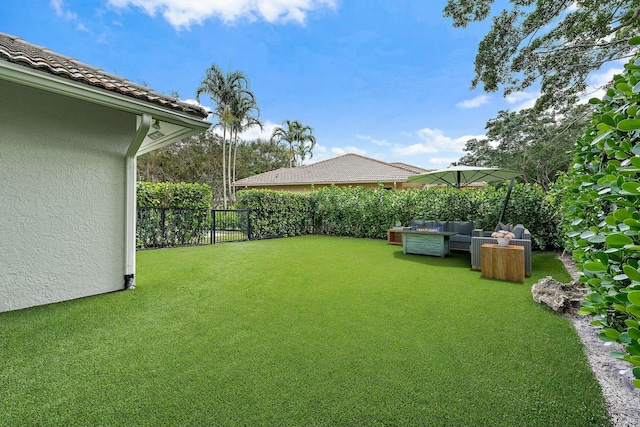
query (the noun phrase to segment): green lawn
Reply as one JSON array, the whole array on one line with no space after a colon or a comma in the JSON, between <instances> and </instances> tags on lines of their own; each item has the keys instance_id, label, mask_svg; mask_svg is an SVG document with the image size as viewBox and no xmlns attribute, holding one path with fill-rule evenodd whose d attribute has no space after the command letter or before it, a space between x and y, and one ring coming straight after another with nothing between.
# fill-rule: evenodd
<instances>
[{"instance_id":1,"label":"green lawn","mask_svg":"<svg viewBox=\"0 0 640 427\"><path fill-rule=\"evenodd\" d=\"M469 268L469 255L459 253L445 259L402 254L402 249L382 241L314 236L138 252L137 289L46 306L0 314L0 425L329 425L568 426L609 425L599 387L590 371L579 340L569 321L534 303L530 285L547 274L568 282L569 276L553 254L535 253L534 275L522 284L483 279Z\"/></svg>"}]
</instances>

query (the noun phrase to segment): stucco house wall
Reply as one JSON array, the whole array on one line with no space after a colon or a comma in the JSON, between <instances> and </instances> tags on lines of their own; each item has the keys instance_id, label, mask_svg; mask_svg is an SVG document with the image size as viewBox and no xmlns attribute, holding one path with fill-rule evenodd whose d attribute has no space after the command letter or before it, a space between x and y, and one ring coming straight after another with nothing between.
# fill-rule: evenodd
<instances>
[{"instance_id":1,"label":"stucco house wall","mask_svg":"<svg viewBox=\"0 0 640 427\"><path fill-rule=\"evenodd\" d=\"M123 289L125 240L125 154L136 130L136 115L116 110L0 80L0 99L11 100L0 104L0 205L0 312Z\"/></svg>"}]
</instances>

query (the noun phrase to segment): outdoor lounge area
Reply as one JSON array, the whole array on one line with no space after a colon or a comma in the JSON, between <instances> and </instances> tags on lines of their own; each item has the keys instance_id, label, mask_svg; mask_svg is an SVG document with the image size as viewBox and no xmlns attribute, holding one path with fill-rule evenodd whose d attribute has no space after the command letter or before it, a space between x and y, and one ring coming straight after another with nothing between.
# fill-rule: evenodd
<instances>
[{"instance_id":1,"label":"outdoor lounge area","mask_svg":"<svg viewBox=\"0 0 640 427\"><path fill-rule=\"evenodd\" d=\"M445 259L403 254L401 248L379 240L318 236L304 236L229 244L138 252L138 285L135 291L113 293L0 314L0 334L2 425L354 425L563 426L610 425L600 389L588 365L580 341L569 320L539 306L531 298L530 285L548 274L564 282L570 279L555 253L535 252L533 273L523 284L485 279L469 267L469 254L457 251Z\"/></svg>"}]
</instances>

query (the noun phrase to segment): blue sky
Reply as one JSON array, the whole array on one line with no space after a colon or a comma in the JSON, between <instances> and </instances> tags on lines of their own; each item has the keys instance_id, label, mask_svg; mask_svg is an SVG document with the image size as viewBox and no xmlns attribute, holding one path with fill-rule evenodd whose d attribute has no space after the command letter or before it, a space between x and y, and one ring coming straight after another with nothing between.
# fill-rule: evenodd
<instances>
[{"instance_id":1,"label":"blue sky","mask_svg":"<svg viewBox=\"0 0 640 427\"><path fill-rule=\"evenodd\" d=\"M386 161L399 161L431 169L445 167L463 155L462 150L467 139L483 136L485 123L503 109L518 109L531 104L538 95L535 88L503 99L501 93L483 93L481 89L469 90L478 43L489 28L487 23L474 24L464 29L455 29L442 13L446 0L23 0L0 2L0 32L11 34L167 94L177 92L183 100L193 99L195 90L212 63L226 70L243 70L249 78L266 126L263 137L268 138L273 128L286 119L296 119L313 128L317 141L312 162L352 152ZM593 73L592 84L605 83L616 68L614 64L601 73ZM256 129L247 133L246 139L259 136ZM202 98L202 105L211 106L208 98Z\"/></svg>"}]
</instances>

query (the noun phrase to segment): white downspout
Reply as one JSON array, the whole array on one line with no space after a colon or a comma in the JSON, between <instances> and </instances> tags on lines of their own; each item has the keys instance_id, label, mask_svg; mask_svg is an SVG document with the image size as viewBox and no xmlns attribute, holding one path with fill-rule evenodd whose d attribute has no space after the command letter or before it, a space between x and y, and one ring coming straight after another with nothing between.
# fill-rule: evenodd
<instances>
[{"instance_id":1,"label":"white downspout","mask_svg":"<svg viewBox=\"0 0 640 427\"><path fill-rule=\"evenodd\" d=\"M131 289L135 288L136 251L136 223L137 217L136 194L136 159L137 153L141 145L148 133L152 123L151 115L146 113L141 116L141 120L135 136L130 145L126 154L126 177L125 238L125 264L124 289Z\"/></svg>"}]
</instances>

